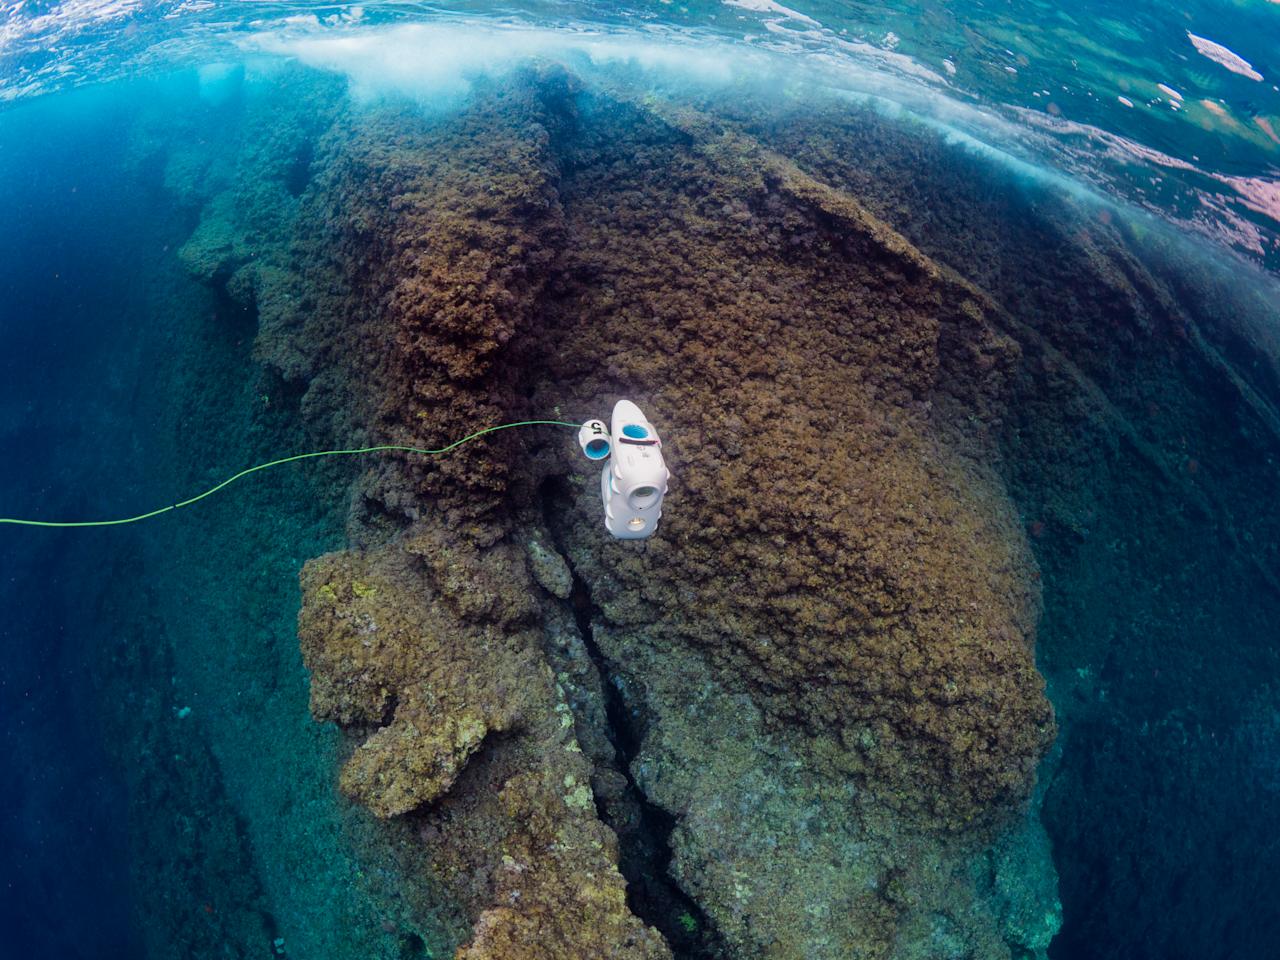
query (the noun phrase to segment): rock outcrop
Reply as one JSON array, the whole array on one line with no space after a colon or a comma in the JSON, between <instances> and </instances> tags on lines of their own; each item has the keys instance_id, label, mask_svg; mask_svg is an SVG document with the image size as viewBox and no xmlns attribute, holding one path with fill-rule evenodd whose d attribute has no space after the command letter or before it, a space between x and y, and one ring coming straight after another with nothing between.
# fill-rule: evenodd
<instances>
[{"instance_id":1,"label":"rock outcrop","mask_svg":"<svg viewBox=\"0 0 1280 960\"><path fill-rule=\"evenodd\" d=\"M339 723L351 738L339 785L376 816L411 825L433 878L472 927L457 957L702 957L879 957L1040 955L1056 924L1051 865L1025 811L1055 725L1033 657L1039 598L1036 568L997 468L997 436L1021 353L990 297L926 255L856 199L704 105L633 99L544 65L481 86L459 113L428 119L405 107L343 107L311 142L308 177L285 164L272 215L245 173L209 201L185 257L259 318L255 355L288 385L318 443L385 442L437 448L481 426L523 418L600 416L625 393L662 426L674 478L662 531L643 545L605 541L595 479L565 434L546 427L485 437L441 459L391 455L371 465L352 495L351 550L314 559L304 571L300 631L316 719Z\"/></svg>"}]
</instances>

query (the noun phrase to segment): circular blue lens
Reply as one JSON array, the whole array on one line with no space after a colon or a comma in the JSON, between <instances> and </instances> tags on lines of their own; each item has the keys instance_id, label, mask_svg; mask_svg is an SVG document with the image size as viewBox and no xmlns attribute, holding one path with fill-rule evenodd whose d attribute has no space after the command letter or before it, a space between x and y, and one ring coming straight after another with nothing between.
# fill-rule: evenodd
<instances>
[{"instance_id":1,"label":"circular blue lens","mask_svg":"<svg viewBox=\"0 0 1280 960\"><path fill-rule=\"evenodd\" d=\"M586 446L586 453L589 458L594 459L601 459L608 455L609 451L609 445L607 441L600 439L596 439L589 442Z\"/></svg>"},{"instance_id":2,"label":"circular blue lens","mask_svg":"<svg viewBox=\"0 0 1280 960\"><path fill-rule=\"evenodd\" d=\"M648 430L643 426L636 424L627 424L621 429L624 436L630 439L646 439L649 435Z\"/></svg>"}]
</instances>

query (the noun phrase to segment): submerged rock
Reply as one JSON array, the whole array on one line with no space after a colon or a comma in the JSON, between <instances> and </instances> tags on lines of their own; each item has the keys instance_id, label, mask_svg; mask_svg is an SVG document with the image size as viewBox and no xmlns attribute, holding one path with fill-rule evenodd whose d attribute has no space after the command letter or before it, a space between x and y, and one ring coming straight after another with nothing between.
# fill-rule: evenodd
<instances>
[{"instance_id":1,"label":"submerged rock","mask_svg":"<svg viewBox=\"0 0 1280 960\"><path fill-rule=\"evenodd\" d=\"M418 811L417 825L433 871L455 889L475 925L470 943L457 954L462 958L670 957L660 936L629 913L613 835L597 818L590 785L593 769L574 736L574 718L564 693L539 653L539 632L528 627L527 579L505 588L511 602L488 621L495 597L479 587L481 614L466 613L476 595L444 594L418 558L444 551L451 570L485 584L489 572L511 562L510 556L480 558L473 548L411 537L367 553L338 553L311 561L303 574L304 601L299 630L306 662L313 675L312 710L317 718L338 720L353 730L371 731L346 762L340 780L344 792L382 818ZM484 770L467 770L482 749Z\"/></svg>"},{"instance_id":2,"label":"submerged rock","mask_svg":"<svg viewBox=\"0 0 1280 960\"><path fill-rule=\"evenodd\" d=\"M377 816L410 825L431 875L422 897L448 897L469 924L457 957L668 957L808 957L1008 956L1042 953L1055 911L1052 866L1043 857L994 854L1018 830L1055 725L1033 657L1039 598L1035 564L993 459L1010 380L1022 354L989 296L925 255L856 200L709 111L650 100L639 104L553 68L534 68L481 88L462 112L428 121L407 108L349 109L314 144L313 176L299 197L278 177L273 222L258 198L213 198L205 216L254 207L253 254L225 280L228 294L260 310L256 354L301 394L300 412L323 445L367 439L436 448L485 424L545 416L585 419L625 392L661 423L674 478L661 533L643 545L607 542L600 527L597 481L559 433L506 431L439 459L387 456L354 489L350 550L314 559L305 568L299 630L317 719L340 723L351 741L340 787ZM187 254L216 283L224 245L202 226Z\"/></svg>"},{"instance_id":3,"label":"submerged rock","mask_svg":"<svg viewBox=\"0 0 1280 960\"><path fill-rule=\"evenodd\" d=\"M563 556L547 545L541 537L534 535L527 542L530 570L535 580L549 593L558 599L565 600L570 598L573 586L572 574Z\"/></svg>"}]
</instances>

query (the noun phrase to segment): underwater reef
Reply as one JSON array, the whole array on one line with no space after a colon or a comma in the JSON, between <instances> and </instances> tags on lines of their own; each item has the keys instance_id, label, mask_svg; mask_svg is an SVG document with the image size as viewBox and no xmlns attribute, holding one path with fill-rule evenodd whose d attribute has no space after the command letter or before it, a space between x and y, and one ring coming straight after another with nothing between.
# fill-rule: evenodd
<instances>
[{"instance_id":1,"label":"underwater reef","mask_svg":"<svg viewBox=\"0 0 1280 960\"><path fill-rule=\"evenodd\" d=\"M395 454L320 478L346 504L345 545L320 542L302 570L297 634L316 730L342 731L318 748L349 807L329 814L387 919L324 954L490 958L1027 958L1114 942L1117 956L1218 956L1158 913L1201 895L1246 906L1262 875L1224 864L1206 877L1216 831L1253 830L1259 872L1280 853L1263 826L1240 825L1252 795L1228 787L1243 778L1262 803L1279 788L1273 759L1260 777L1244 774L1278 742L1275 693L1243 678L1274 674L1280 521L1263 503L1278 477L1280 374L1264 295L1223 286L1211 263L1190 271L1179 243L996 169L932 133L835 99L697 96L536 64L478 84L460 108L435 115L408 103L351 103L340 80L294 68L186 117L192 130L215 120L225 136L213 147L167 117L134 129L135 166L192 214L178 257L223 313L261 407L317 448L379 442L438 448L484 425L531 418L587 419L629 396L659 425L673 478L661 531L646 543L612 542L601 529L597 479L562 429L507 430L435 460ZM244 956L273 924L250 912L221 933ZM220 856L239 862L266 813L238 835L227 812ZM1144 953L1114 935L1143 916Z\"/></svg>"}]
</instances>

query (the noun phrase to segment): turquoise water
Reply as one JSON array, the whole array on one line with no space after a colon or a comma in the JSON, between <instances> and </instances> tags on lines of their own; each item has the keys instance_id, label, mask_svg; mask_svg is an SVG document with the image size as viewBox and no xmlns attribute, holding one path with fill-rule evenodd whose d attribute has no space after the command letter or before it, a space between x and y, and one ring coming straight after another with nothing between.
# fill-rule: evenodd
<instances>
[{"instance_id":1,"label":"turquoise water","mask_svg":"<svg viewBox=\"0 0 1280 960\"><path fill-rule=\"evenodd\" d=\"M763 73L780 86L811 70L821 82L905 105L1015 158L1055 170L1207 234L1271 265L1277 255L1277 165L1280 161L1280 103L1277 10L1270 0L1168 4L1086 4L1067 9L1053 4L831 3L791 6L763 1L626 5L608 3L295 5L257 2L249 11L210 2L15 3L10 3L0 49L1 98L16 98L171 65L238 59L249 53L297 55L330 68L356 71L377 88L426 85L436 97L466 72L496 68L536 49L562 56L629 57L698 67L704 77Z\"/></svg>"},{"instance_id":2,"label":"turquoise water","mask_svg":"<svg viewBox=\"0 0 1280 960\"><path fill-rule=\"evenodd\" d=\"M72 520L129 516L201 491L244 467L295 452L376 442L440 442L501 419L607 417L604 400L632 392L652 406L676 475L661 536L645 552L611 553L569 434L484 446L439 470L405 461L308 461L257 475L198 506L134 526L66 531L0 526L0 770L0 957L450 957L473 941L493 897L533 898L510 872L552 870L497 828L490 797L545 755L526 742L547 718L525 714L461 756L454 791L387 817L340 783L340 768L391 716L331 722L312 689L342 686L298 629L303 565L334 550L374 558L401 546L421 589L396 586L515 672L499 689L551 682L594 770L587 800L562 784L627 883L627 907L674 957L1265 957L1280 930L1268 883L1280 863L1273 812L1280 785L1280 280L1280 5L1271 0L1176 4L906 3L239 4L0 1L0 517ZM895 623L891 661L986 670L913 645L909 618L951 590L981 626L919 636L1005 637L986 604L1028 632L1057 727L1026 751L1010 796L936 752L979 709L888 668L847 699L821 700L850 658L805 646L825 623ZM829 531L888 516L910 533L865 543L864 581L823 580L855 550ZM769 364L824 340L835 329L851 348L816 387ZM958 828L912 792L938 781L983 799ZM803 482L787 470L818 450L856 451L853 489L820 461ZM549 957L594 956L576 941L544 916ZM866 419L832 420L832 402L866 390ZM594 880L599 863L558 852L545 861ZM756 621L749 612L755 595L775 597L788 616ZM891 712L899 700L937 710L938 725ZM928 744L883 761L877 737ZM491 638L541 637L519 657ZM858 697L890 713L869 727ZM355 598L387 590L353 580ZM556 852L581 839L562 826Z\"/></svg>"}]
</instances>

